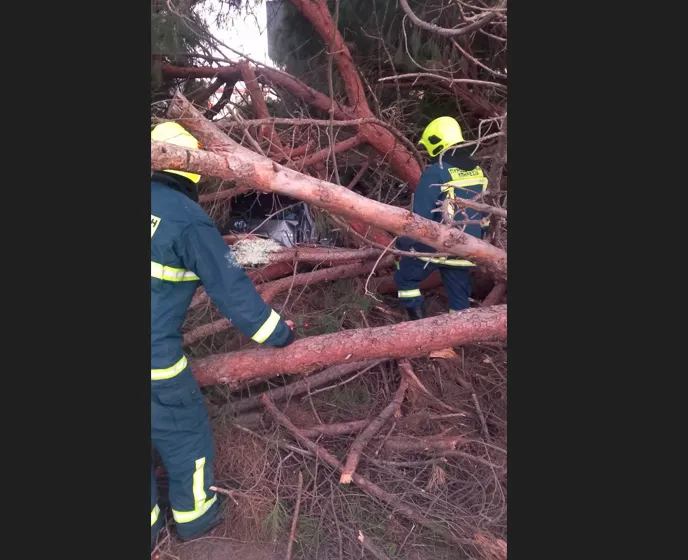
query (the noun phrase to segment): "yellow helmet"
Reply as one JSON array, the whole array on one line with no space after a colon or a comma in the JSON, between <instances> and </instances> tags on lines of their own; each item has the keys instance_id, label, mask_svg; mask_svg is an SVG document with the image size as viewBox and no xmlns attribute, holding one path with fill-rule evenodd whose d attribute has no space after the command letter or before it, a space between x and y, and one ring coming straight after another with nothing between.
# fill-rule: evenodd
<instances>
[{"instance_id":1,"label":"yellow helmet","mask_svg":"<svg viewBox=\"0 0 688 560\"><path fill-rule=\"evenodd\" d=\"M454 145L464 141L459 123L452 117L444 116L431 121L424 131L421 139L418 143L423 145L431 156L436 156L442 151Z\"/></svg>"},{"instance_id":2,"label":"yellow helmet","mask_svg":"<svg viewBox=\"0 0 688 560\"><path fill-rule=\"evenodd\" d=\"M151 130L151 139L157 141L178 145L190 149L200 149L201 143L180 125L174 122L166 122L158 125ZM180 175L189 179L194 183L198 183L200 179L200 175L184 171L176 170L165 170L166 172Z\"/></svg>"}]
</instances>

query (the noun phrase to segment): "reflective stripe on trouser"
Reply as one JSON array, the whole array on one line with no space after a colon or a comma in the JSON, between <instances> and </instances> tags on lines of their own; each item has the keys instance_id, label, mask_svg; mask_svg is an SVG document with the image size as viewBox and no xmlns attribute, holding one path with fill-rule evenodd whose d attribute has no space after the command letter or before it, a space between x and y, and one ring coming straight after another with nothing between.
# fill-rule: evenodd
<instances>
[{"instance_id":1,"label":"reflective stripe on trouser","mask_svg":"<svg viewBox=\"0 0 688 560\"><path fill-rule=\"evenodd\" d=\"M471 290L471 279L469 271L465 268L442 266L432 262L426 263L416 258L402 257L399 270L394 273L394 279L400 292L409 293L416 290L419 295L411 297L400 297L400 302L407 308L416 307L422 305L424 299L418 285L433 272L439 270L442 278L442 282L447 292L449 303L449 308L453 310L460 310L469 308L469 298Z\"/></svg>"},{"instance_id":2,"label":"reflective stripe on trouser","mask_svg":"<svg viewBox=\"0 0 688 560\"><path fill-rule=\"evenodd\" d=\"M194 272L188 270L166 266L155 262L151 261L151 277L166 281L174 282L195 281L201 280Z\"/></svg>"},{"instance_id":3,"label":"reflective stripe on trouser","mask_svg":"<svg viewBox=\"0 0 688 560\"><path fill-rule=\"evenodd\" d=\"M160 514L160 509L158 505L156 504L153 508L151 512L151 528L156 522Z\"/></svg>"},{"instance_id":4,"label":"reflective stripe on trouser","mask_svg":"<svg viewBox=\"0 0 688 560\"><path fill-rule=\"evenodd\" d=\"M279 323L281 317L272 309L268 318L255 334L252 337L253 340L259 343L265 342L270 336L272 334Z\"/></svg>"},{"instance_id":5,"label":"reflective stripe on trouser","mask_svg":"<svg viewBox=\"0 0 688 560\"><path fill-rule=\"evenodd\" d=\"M169 498L172 511L180 536L192 535L203 529L215 516L217 505L216 493L209 489L213 482L212 473L214 457L214 444L204 399L199 387L192 374L190 368L186 368L174 378L151 382L151 440L162 458L169 480Z\"/></svg>"},{"instance_id":6,"label":"reflective stripe on trouser","mask_svg":"<svg viewBox=\"0 0 688 560\"><path fill-rule=\"evenodd\" d=\"M156 541L159 532L163 524L163 517L160 508L157 503L157 497L158 499L153 463L151 463L151 547L153 547Z\"/></svg>"},{"instance_id":7,"label":"reflective stripe on trouser","mask_svg":"<svg viewBox=\"0 0 688 560\"><path fill-rule=\"evenodd\" d=\"M421 292L420 289L412 289L408 290L399 290L398 293L398 297L401 298L410 298L417 297L421 296Z\"/></svg>"}]
</instances>

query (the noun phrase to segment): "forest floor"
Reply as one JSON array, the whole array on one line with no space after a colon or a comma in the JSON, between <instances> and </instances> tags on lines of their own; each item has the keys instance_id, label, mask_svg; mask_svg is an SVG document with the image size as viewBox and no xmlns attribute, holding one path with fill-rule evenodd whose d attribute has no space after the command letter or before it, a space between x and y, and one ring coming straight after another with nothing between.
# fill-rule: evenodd
<instances>
[{"instance_id":1,"label":"forest floor","mask_svg":"<svg viewBox=\"0 0 688 560\"><path fill-rule=\"evenodd\" d=\"M171 527L164 528L154 556L160 560L285 559L299 488L299 472L303 479L300 508L295 527L292 558L310 560L385 558L392 560L506 559L506 345L494 343L454 348L454 353L409 361L417 380L410 385L399 410L366 445L356 472L398 499L424 519L430 520L453 535L454 542L408 518L398 507L378 500L356 483L345 485L339 483L339 473L306 449L286 428L278 424L263 406L237 412L236 405L249 396L296 381L300 376L286 376L262 385L231 392L221 385L204 390L216 440L215 485L229 491L224 522L207 536L186 545L177 540ZM299 429L373 419L392 401L403 377L397 362L389 359L362 373L352 373L290 401L274 400L276 407ZM297 336L312 336L346 329L387 324L405 319L392 297L377 301L363 294L365 278L339 281L279 296L274 302L281 315L295 321ZM235 350L247 344L246 338L228 330L193 350L194 358L212 352ZM344 462L359 431L309 438ZM444 312L448 303L439 289L427 299L430 316ZM160 468L159 483L164 494L164 469Z\"/></svg>"}]
</instances>

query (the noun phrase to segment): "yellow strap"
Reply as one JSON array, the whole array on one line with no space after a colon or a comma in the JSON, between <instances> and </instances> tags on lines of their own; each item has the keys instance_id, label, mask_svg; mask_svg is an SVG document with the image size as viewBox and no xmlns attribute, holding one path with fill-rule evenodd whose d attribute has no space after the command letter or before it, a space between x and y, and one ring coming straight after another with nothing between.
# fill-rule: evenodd
<instances>
[{"instance_id":1,"label":"yellow strap","mask_svg":"<svg viewBox=\"0 0 688 560\"><path fill-rule=\"evenodd\" d=\"M457 259L448 259L444 257L436 258L418 257L421 261L437 264L449 266L466 267L473 267L477 265L467 260Z\"/></svg>"},{"instance_id":2,"label":"yellow strap","mask_svg":"<svg viewBox=\"0 0 688 560\"><path fill-rule=\"evenodd\" d=\"M187 366L187 359L184 355L179 361L172 366L168 368L160 369L151 369L151 380L165 380L174 377L183 371Z\"/></svg>"},{"instance_id":3,"label":"yellow strap","mask_svg":"<svg viewBox=\"0 0 688 560\"><path fill-rule=\"evenodd\" d=\"M417 297L421 296L421 292L420 289L414 289L410 290L399 290L398 293L398 297L401 298L408 298Z\"/></svg>"},{"instance_id":4,"label":"yellow strap","mask_svg":"<svg viewBox=\"0 0 688 560\"><path fill-rule=\"evenodd\" d=\"M158 505L156 504L152 510L151 513L151 527L155 524L158 519L160 513L160 509Z\"/></svg>"},{"instance_id":5,"label":"yellow strap","mask_svg":"<svg viewBox=\"0 0 688 560\"><path fill-rule=\"evenodd\" d=\"M191 281L196 281L201 279L192 272L188 270L170 267L151 261L151 277L166 281L176 282Z\"/></svg>"},{"instance_id":6,"label":"yellow strap","mask_svg":"<svg viewBox=\"0 0 688 560\"><path fill-rule=\"evenodd\" d=\"M260 328L252 337L253 340L259 343L265 342L270 336L272 334L279 323L281 317L272 309L269 317Z\"/></svg>"}]
</instances>

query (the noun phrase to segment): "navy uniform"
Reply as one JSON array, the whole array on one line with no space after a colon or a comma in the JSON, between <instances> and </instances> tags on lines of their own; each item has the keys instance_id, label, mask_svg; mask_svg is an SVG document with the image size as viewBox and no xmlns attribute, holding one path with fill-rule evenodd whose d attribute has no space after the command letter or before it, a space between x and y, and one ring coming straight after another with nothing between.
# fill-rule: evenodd
<instances>
[{"instance_id":1,"label":"navy uniform","mask_svg":"<svg viewBox=\"0 0 688 560\"><path fill-rule=\"evenodd\" d=\"M431 212L438 208L437 203L447 198L472 198L487 188L487 179L481 169L471 157L462 149L451 149L442 156L442 162L436 161L423 172L414 196L413 212L423 217L437 222L441 222L442 212ZM471 291L471 279L469 270L476 265L468 260L457 258L440 258L424 257L418 258L403 256L397 260L397 270L393 276L398 287L398 296L412 319L424 318L423 304L424 300L418 285L435 270L439 270L448 295L450 312L469 308L469 298ZM469 223L463 230L466 234L482 238L487 224L487 214L467 208L454 214L458 226L464 220L483 223ZM414 250L418 252L429 253L437 251L433 248L404 237L397 240L397 248L406 251Z\"/></svg>"},{"instance_id":2,"label":"navy uniform","mask_svg":"<svg viewBox=\"0 0 688 560\"><path fill-rule=\"evenodd\" d=\"M179 538L189 540L201 535L220 522L221 517L217 494L209 489L213 482L214 442L203 396L182 351L183 339L181 329L194 292L201 285L218 308L240 331L259 343L279 348L293 342L293 332L274 310L264 303L209 217L197 203L197 175L185 172L152 172L151 183L151 439L167 470L169 481L169 499ZM160 125L153 130L152 139L188 146L189 133L174 123L165 123L179 128ZM163 516L158 503L153 471L151 477L151 536L153 544L163 523ZM170 138L170 132L176 132L184 139Z\"/></svg>"}]
</instances>

